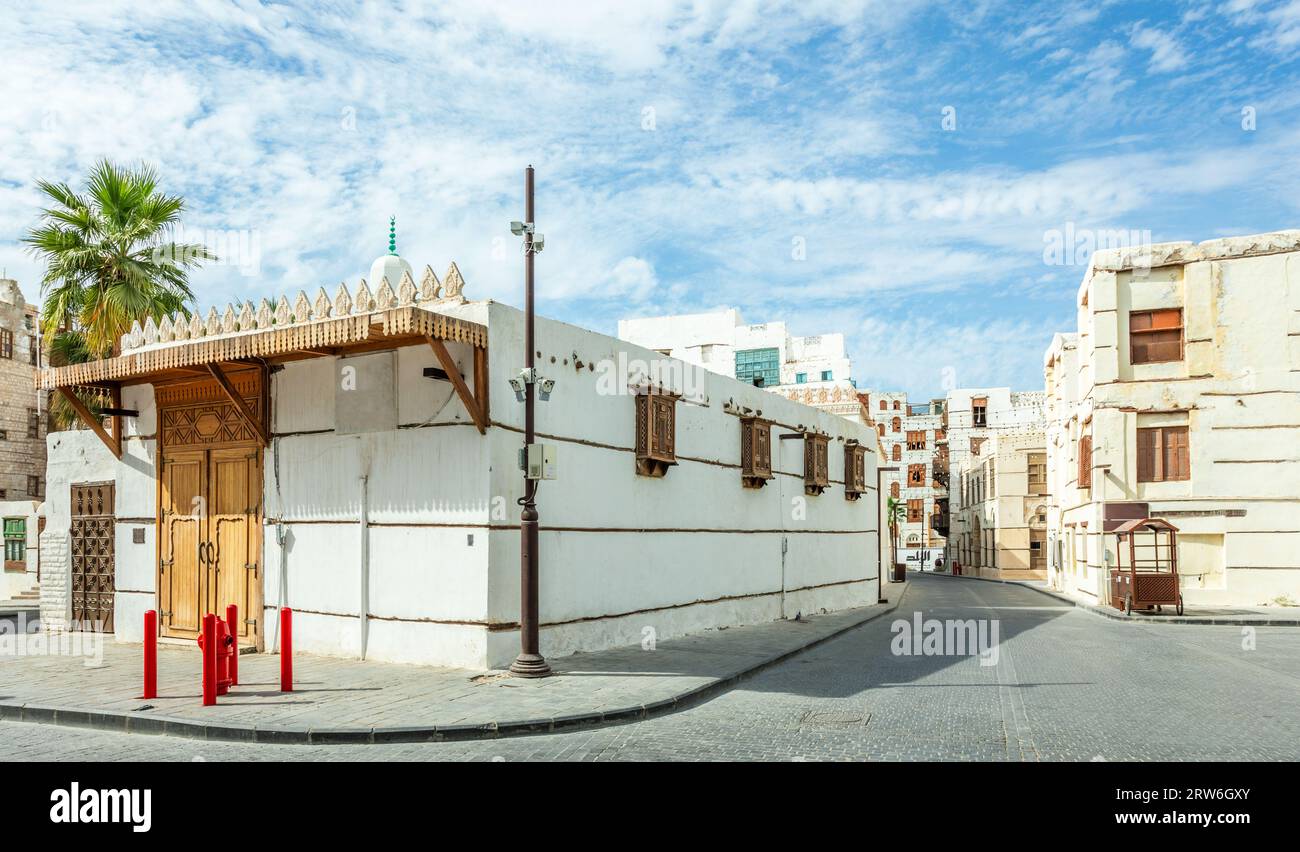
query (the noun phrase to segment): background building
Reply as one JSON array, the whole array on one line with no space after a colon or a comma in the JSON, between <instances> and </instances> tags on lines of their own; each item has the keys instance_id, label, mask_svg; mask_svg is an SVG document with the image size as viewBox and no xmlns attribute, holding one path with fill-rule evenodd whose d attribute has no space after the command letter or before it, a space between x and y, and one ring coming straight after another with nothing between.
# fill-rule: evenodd
<instances>
[{"instance_id":1,"label":"background building","mask_svg":"<svg viewBox=\"0 0 1300 852\"><path fill-rule=\"evenodd\" d=\"M946 470L936 467L936 460L946 439L943 427L945 400L935 400L920 404L909 404L905 392L873 392L866 393L865 407L885 449L880 465L897 469L883 473L884 496L898 499L907 511L899 529L900 557L920 563L921 551L943 550L946 531L943 504L947 497Z\"/></svg>"},{"instance_id":2,"label":"background building","mask_svg":"<svg viewBox=\"0 0 1300 852\"><path fill-rule=\"evenodd\" d=\"M1300 230L1199 242L1183 242L1095 252L1077 294L1078 337L1057 336L1045 356L1045 381L1053 401L1047 448L1057 514L1053 531L1059 553L1052 579L1061 589L1083 599L1105 601L1107 568L1116 563L1113 530L1127 518L1160 517L1178 526L1178 564L1186 603L1253 605L1300 601Z\"/></svg>"},{"instance_id":3,"label":"background building","mask_svg":"<svg viewBox=\"0 0 1300 852\"><path fill-rule=\"evenodd\" d=\"M971 523L979 514L973 511L972 493L963 494L959 485L962 472L976 470L987 455L986 445L993 436L1020 436L1030 443L1041 445L1045 423L1044 414L1045 393L1041 391L1015 392L1006 387L994 388L958 389L949 392L946 399L945 424L949 477L948 508L951 518L948 539L948 560L957 559L966 565L960 554L961 549L968 550L978 546Z\"/></svg>"},{"instance_id":4,"label":"background building","mask_svg":"<svg viewBox=\"0 0 1300 852\"><path fill-rule=\"evenodd\" d=\"M43 394L37 392L34 378L40 366L40 353L37 308L26 300L16 280L0 277L0 516L3 520L4 548L3 572L0 576L0 600L31 596L37 583L36 508L44 495L46 456L46 408Z\"/></svg>"},{"instance_id":5,"label":"background building","mask_svg":"<svg viewBox=\"0 0 1300 852\"><path fill-rule=\"evenodd\" d=\"M705 369L777 392L791 399L865 424L842 333L798 337L789 335L784 321L745 325L737 308L717 312L619 320L618 338Z\"/></svg>"},{"instance_id":6,"label":"background building","mask_svg":"<svg viewBox=\"0 0 1300 852\"><path fill-rule=\"evenodd\" d=\"M1048 476L1043 432L1015 430L994 433L976 452L965 455L952 488L962 496L953 521L962 531L953 542L954 557L960 561L963 574L1001 579L1047 579Z\"/></svg>"}]
</instances>

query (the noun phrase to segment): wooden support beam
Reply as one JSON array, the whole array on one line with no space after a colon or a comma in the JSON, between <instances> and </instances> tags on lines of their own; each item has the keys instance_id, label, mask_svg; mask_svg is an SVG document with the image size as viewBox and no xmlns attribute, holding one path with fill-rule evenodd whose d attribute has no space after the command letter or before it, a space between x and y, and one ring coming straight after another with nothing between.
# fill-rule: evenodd
<instances>
[{"instance_id":1,"label":"wooden support beam","mask_svg":"<svg viewBox=\"0 0 1300 852\"><path fill-rule=\"evenodd\" d=\"M122 453L123 439L123 419L120 414L115 414L110 417L113 438L116 449L115 454L119 459ZM110 400L112 408L118 410L122 409L121 386L115 383L110 389Z\"/></svg>"},{"instance_id":2,"label":"wooden support beam","mask_svg":"<svg viewBox=\"0 0 1300 852\"><path fill-rule=\"evenodd\" d=\"M430 336L426 338L440 364L451 380L458 395L465 406L480 433L485 435L487 423L484 409L471 393L450 354L441 340Z\"/></svg>"},{"instance_id":3,"label":"wooden support beam","mask_svg":"<svg viewBox=\"0 0 1300 852\"><path fill-rule=\"evenodd\" d=\"M229 379L219 366L214 363L207 364L210 373L243 420L258 437L263 447L269 446L270 440L266 429L263 424L240 395Z\"/></svg>"},{"instance_id":4,"label":"wooden support beam","mask_svg":"<svg viewBox=\"0 0 1300 852\"><path fill-rule=\"evenodd\" d=\"M100 422L70 388L58 387L58 391L68 402L83 423L94 432L116 458L121 459L121 447L108 433Z\"/></svg>"},{"instance_id":5,"label":"wooden support beam","mask_svg":"<svg viewBox=\"0 0 1300 852\"><path fill-rule=\"evenodd\" d=\"M488 382L488 352L486 347L476 347L474 349L474 373L475 397L479 402L482 419L485 424L491 424L489 406L490 390Z\"/></svg>"}]
</instances>

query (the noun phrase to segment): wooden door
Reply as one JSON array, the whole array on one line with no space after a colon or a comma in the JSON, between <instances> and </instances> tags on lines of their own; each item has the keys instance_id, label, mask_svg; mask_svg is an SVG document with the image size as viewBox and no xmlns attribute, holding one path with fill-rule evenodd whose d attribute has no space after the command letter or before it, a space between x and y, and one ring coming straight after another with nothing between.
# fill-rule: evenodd
<instances>
[{"instance_id":1,"label":"wooden door","mask_svg":"<svg viewBox=\"0 0 1300 852\"><path fill-rule=\"evenodd\" d=\"M158 584L162 635L183 638L196 638L200 629L202 616L209 611L205 606L207 596L205 558L199 551L207 539L207 513L208 471L207 452L202 450L168 451L163 462L160 496L160 558Z\"/></svg>"},{"instance_id":2,"label":"wooden door","mask_svg":"<svg viewBox=\"0 0 1300 852\"><path fill-rule=\"evenodd\" d=\"M208 475L208 541L211 545L211 561L208 568L212 585L211 610L224 618L227 606L232 603L238 606L240 623L237 628L240 645L257 645L260 614L260 583L261 475L260 452L255 448L209 450Z\"/></svg>"},{"instance_id":3,"label":"wooden door","mask_svg":"<svg viewBox=\"0 0 1300 852\"><path fill-rule=\"evenodd\" d=\"M113 632L115 599L115 536L114 501L115 487L112 482L71 485L71 531L70 540L72 561L70 597L74 629L102 632Z\"/></svg>"},{"instance_id":4,"label":"wooden door","mask_svg":"<svg viewBox=\"0 0 1300 852\"><path fill-rule=\"evenodd\" d=\"M163 532L160 549L159 585L163 617L162 632L167 637L196 638L200 629L202 616L210 611L223 618L229 603L239 606L238 633L241 645L260 646L260 611L261 457L256 447L169 451L164 461L161 488L161 520Z\"/></svg>"}]
</instances>

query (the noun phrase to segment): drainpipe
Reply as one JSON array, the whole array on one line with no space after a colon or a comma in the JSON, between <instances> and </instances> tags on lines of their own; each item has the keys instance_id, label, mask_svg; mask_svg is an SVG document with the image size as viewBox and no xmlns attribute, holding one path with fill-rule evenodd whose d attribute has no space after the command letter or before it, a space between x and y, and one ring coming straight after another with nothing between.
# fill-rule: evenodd
<instances>
[{"instance_id":1,"label":"drainpipe","mask_svg":"<svg viewBox=\"0 0 1300 852\"><path fill-rule=\"evenodd\" d=\"M362 474L360 478L360 503L359 514L360 536L360 594L359 615L360 637L360 659L365 661L367 652L369 593L369 539L368 516L368 475Z\"/></svg>"}]
</instances>

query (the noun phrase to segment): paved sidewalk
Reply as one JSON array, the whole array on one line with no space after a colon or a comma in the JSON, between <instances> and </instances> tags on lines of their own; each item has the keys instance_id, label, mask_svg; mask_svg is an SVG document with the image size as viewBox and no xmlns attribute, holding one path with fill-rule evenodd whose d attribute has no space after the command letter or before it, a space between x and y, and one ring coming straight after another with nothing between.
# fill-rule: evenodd
<instances>
[{"instance_id":1,"label":"paved sidewalk","mask_svg":"<svg viewBox=\"0 0 1300 852\"><path fill-rule=\"evenodd\" d=\"M1283 626L1300 626L1300 608L1245 606L1231 607L1185 606L1183 615L1178 617L1172 607L1167 607L1161 612L1138 612L1128 615L1107 605L1095 604L1049 588L1044 581L1009 580L942 573L933 575L954 579L1008 584L1026 587L1100 616L1119 621L1168 624Z\"/></svg>"},{"instance_id":2,"label":"paved sidewalk","mask_svg":"<svg viewBox=\"0 0 1300 852\"><path fill-rule=\"evenodd\" d=\"M67 655L0 655L0 719L209 739L280 743L381 743L473 739L545 732L640 720L697 704L769 666L897 608L908 584L886 584L883 591L890 603L788 621L719 630L659 643L654 652L632 647L552 659L556 675L541 679L518 679L501 672L483 672L295 655L295 692L279 693L279 656L267 654L242 655L239 662L240 683L212 707L201 706L200 657L197 648L163 644L158 647L158 699L141 700L142 646L103 642L101 664L88 666L84 657ZM28 645L47 637L26 637Z\"/></svg>"}]
</instances>

